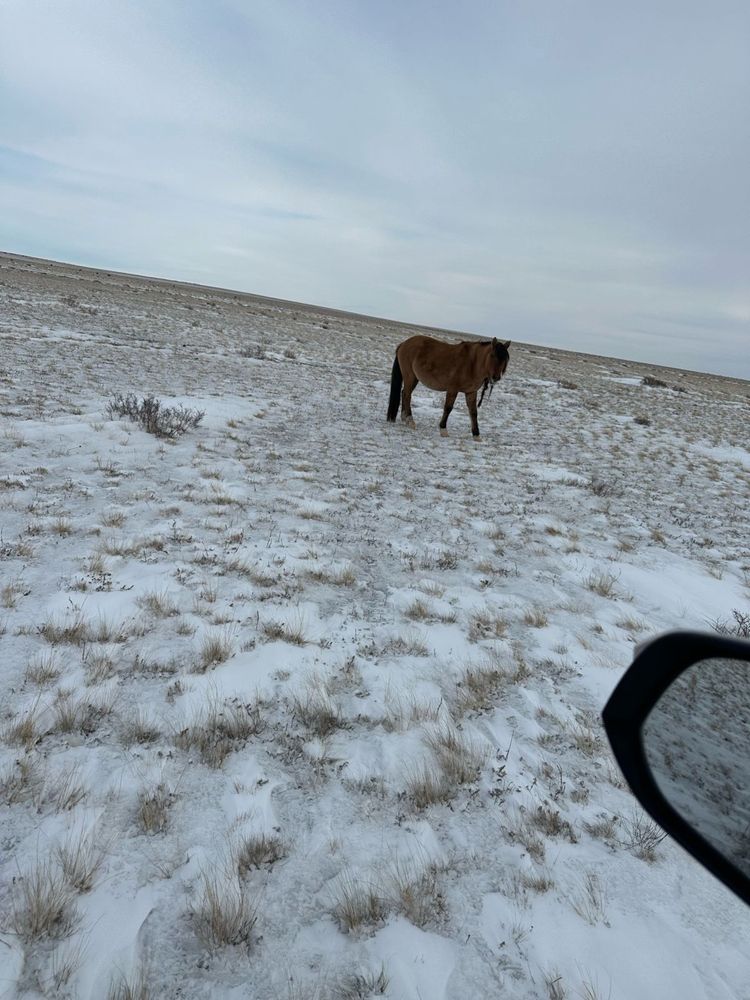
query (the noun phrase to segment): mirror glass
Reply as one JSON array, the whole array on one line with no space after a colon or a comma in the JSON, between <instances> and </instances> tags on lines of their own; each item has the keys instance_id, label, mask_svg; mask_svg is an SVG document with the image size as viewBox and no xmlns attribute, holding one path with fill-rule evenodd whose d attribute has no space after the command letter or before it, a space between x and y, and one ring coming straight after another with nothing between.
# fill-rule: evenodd
<instances>
[{"instance_id":1,"label":"mirror glass","mask_svg":"<svg viewBox=\"0 0 750 1000\"><path fill-rule=\"evenodd\" d=\"M643 728L643 743L645 755L660 790L671 806L716 849L750 878L750 662L726 659L707 659L692 665L666 690L647 718Z\"/></svg>"}]
</instances>

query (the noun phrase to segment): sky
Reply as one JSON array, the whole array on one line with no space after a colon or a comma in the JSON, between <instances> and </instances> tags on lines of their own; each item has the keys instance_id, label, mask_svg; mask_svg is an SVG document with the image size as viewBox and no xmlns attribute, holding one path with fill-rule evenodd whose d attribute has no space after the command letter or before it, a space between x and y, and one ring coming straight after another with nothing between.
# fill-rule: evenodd
<instances>
[{"instance_id":1,"label":"sky","mask_svg":"<svg viewBox=\"0 0 750 1000\"><path fill-rule=\"evenodd\" d=\"M422 324L750 378L750 5L744 0L514 0L430 0L0 0L0 249L101 267L210 284Z\"/></svg>"}]
</instances>

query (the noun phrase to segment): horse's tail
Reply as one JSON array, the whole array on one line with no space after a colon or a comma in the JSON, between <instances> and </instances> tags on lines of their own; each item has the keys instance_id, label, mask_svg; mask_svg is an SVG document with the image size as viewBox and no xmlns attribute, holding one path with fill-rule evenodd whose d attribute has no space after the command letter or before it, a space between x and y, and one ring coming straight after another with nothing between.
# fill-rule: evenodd
<instances>
[{"instance_id":1,"label":"horse's tail","mask_svg":"<svg viewBox=\"0 0 750 1000\"><path fill-rule=\"evenodd\" d=\"M387 418L388 422L394 422L398 413L401 397L401 391L403 378L398 358L396 355L392 370L390 394Z\"/></svg>"}]
</instances>

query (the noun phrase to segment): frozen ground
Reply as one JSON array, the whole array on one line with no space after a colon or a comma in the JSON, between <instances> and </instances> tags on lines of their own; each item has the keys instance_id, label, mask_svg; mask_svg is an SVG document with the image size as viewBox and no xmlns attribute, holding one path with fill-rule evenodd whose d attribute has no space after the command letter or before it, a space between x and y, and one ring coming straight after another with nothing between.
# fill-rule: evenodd
<instances>
[{"instance_id":1,"label":"frozen ground","mask_svg":"<svg viewBox=\"0 0 750 1000\"><path fill-rule=\"evenodd\" d=\"M412 331L394 324L244 296L0 256L0 544L3 701L0 752L0 995L7 997L149 998L462 1000L466 998L749 998L749 911L640 817L606 750L597 714L641 638L669 627L700 627L750 605L747 535L750 487L748 383L514 344L508 375L479 413L483 441L473 443L464 406L456 405L446 440L436 430L442 398L419 388L415 396L416 432L384 422L394 346ZM113 392L149 393L207 411L202 424L171 443L106 412Z\"/></svg>"}]
</instances>

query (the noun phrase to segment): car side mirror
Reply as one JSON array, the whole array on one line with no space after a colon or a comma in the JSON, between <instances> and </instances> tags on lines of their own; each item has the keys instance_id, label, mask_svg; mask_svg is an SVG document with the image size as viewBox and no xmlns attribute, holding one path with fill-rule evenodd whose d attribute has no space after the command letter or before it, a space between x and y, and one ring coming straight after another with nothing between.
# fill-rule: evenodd
<instances>
[{"instance_id":1,"label":"car side mirror","mask_svg":"<svg viewBox=\"0 0 750 1000\"><path fill-rule=\"evenodd\" d=\"M676 841L743 900L750 904L750 642L702 633L678 632L663 634L641 648L604 708L602 720L616 759L635 796L655 821Z\"/></svg>"}]
</instances>

